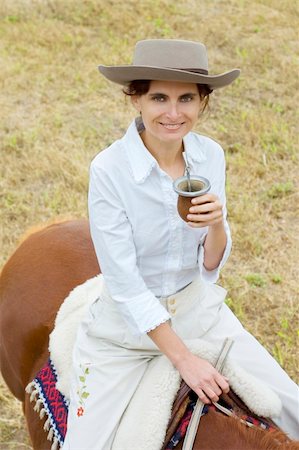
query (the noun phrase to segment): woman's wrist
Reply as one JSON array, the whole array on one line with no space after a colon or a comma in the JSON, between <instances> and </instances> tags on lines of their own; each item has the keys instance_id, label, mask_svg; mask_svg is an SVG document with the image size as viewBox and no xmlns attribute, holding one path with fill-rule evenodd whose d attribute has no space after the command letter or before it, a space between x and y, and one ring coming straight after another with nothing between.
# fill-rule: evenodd
<instances>
[{"instance_id":1,"label":"woman's wrist","mask_svg":"<svg viewBox=\"0 0 299 450\"><path fill-rule=\"evenodd\" d=\"M182 367L183 367L190 361L194 358L194 354L193 354L188 350L190 349L186 349L186 351L181 353L172 361L171 361L175 368L179 371L180 371Z\"/></svg>"},{"instance_id":2,"label":"woman's wrist","mask_svg":"<svg viewBox=\"0 0 299 450\"><path fill-rule=\"evenodd\" d=\"M213 233L217 233L218 234L223 232L225 235L225 231L223 217L222 220L214 224L209 226L209 232Z\"/></svg>"},{"instance_id":3,"label":"woman's wrist","mask_svg":"<svg viewBox=\"0 0 299 450\"><path fill-rule=\"evenodd\" d=\"M182 361L187 360L191 353L184 343L180 338L172 329L169 323L165 322L167 323L163 323L147 334L153 341L161 351L164 355L165 354L174 366L177 367Z\"/></svg>"}]
</instances>

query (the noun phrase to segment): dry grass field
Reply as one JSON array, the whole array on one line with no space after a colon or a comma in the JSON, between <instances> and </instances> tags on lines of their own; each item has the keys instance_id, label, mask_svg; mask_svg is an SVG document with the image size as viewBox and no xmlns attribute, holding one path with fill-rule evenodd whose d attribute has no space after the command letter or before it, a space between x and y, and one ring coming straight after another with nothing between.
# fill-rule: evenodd
<instances>
[{"instance_id":1,"label":"dry grass field","mask_svg":"<svg viewBox=\"0 0 299 450\"><path fill-rule=\"evenodd\" d=\"M109 83L97 73L97 64L130 63L133 44L142 38L179 38L203 41L208 46L211 71L216 73L238 66L242 71L240 79L231 86L212 95L209 111L198 124L198 131L209 135L221 143L226 152L228 209L234 244L232 254L221 275L221 284L228 289L229 304L246 326L267 348L294 379L298 380L298 181L298 53L298 1L291 0L126 0L0 0L0 56L1 60L0 125L0 221L0 268L15 248L23 233L30 227L64 217L86 217L86 207L89 163L97 152L122 135L134 113L118 87ZM30 449L19 403L13 400L3 381L0 388L1 421L0 426L0 450Z\"/></svg>"}]
</instances>

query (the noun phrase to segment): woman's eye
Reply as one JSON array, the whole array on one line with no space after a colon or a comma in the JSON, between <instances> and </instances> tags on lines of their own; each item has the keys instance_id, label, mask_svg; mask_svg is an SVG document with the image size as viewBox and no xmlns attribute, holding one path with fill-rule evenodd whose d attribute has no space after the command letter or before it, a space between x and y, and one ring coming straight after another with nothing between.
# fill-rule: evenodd
<instances>
[{"instance_id":1,"label":"woman's eye","mask_svg":"<svg viewBox=\"0 0 299 450\"><path fill-rule=\"evenodd\" d=\"M181 98L181 102L188 102L192 101L193 97L192 95L187 95L182 97Z\"/></svg>"},{"instance_id":2,"label":"woman's eye","mask_svg":"<svg viewBox=\"0 0 299 450\"><path fill-rule=\"evenodd\" d=\"M165 97L161 95L155 95L157 96L153 96L152 99L157 102L163 102L165 101Z\"/></svg>"}]
</instances>

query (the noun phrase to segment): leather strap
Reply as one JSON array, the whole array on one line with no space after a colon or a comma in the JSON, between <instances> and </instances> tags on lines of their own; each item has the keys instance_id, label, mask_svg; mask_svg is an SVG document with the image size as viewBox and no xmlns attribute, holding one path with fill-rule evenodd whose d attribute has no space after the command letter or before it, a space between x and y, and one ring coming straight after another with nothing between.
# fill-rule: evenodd
<instances>
[{"instance_id":1,"label":"leather strap","mask_svg":"<svg viewBox=\"0 0 299 450\"><path fill-rule=\"evenodd\" d=\"M197 401L190 420L185 437L183 445L182 450L192 450L197 431L202 413L203 408L204 404L199 398ZM215 368L221 373L227 356L233 344L233 340L227 337L224 342L216 363Z\"/></svg>"}]
</instances>

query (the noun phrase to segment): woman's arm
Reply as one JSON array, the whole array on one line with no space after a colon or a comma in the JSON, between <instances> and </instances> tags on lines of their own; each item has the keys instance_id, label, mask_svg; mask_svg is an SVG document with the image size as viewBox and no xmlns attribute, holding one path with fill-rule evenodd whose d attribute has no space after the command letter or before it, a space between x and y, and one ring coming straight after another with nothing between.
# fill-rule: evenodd
<instances>
[{"instance_id":1,"label":"woman's arm","mask_svg":"<svg viewBox=\"0 0 299 450\"><path fill-rule=\"evenodd\" d=\"M210 400L214 401L218 401L221 392L228 392L229 386L227 379L220 374L208 361L202 359L191 353L184 343L172 329L168 322L160 325L148 333L148 335L162 352L166 355L179 372L181 376L187 384L198 396L203 403L210 403Z\"/></svg>"},{"instance_id":2,"label":"woman's arm","mask_svg":"<svg viewBox=\"0 0 299 450\"><path fill-rule=\"evenodd\" d=\"M224 226L223 207L218 197L213 194L208 194L194 198L192 201L193 205L190 209L190 214L188 216L190 226L195 228L208 227L208 233L205 239L204 246L204 265L207 270L213 270L218 267L222 258L227 242L227 235Z\"/></svg>"},{"instance_id":3,"label":"woman's arm","mask_svg":"<svg viewBox=\"0 0 299 450\"><path fill-rule=\"evenodd\" d=\"M197 228L207 227L207 231L204 242L200 248L199 263L203 278L210 282L216 282L218 278L220 268L223 266L229 255L231 247L231 240L229 226L227 222L226 196L225 189L226 167L223 149L218 144L208 156L211 158L209 168L211 165L214 169L210 172L211 192L193 199L188 218L190 227Z\"/></svg>"},{"instance_id":4,"label":"woman's arm","mask_svg":"<svg viewBox=\"0 0 299 450\"><path fill-rule=\"evenodd\" d=\"M217 268L221 262L226 245L227 241L227 237L222 220L220 223L209 227L209 231L204 244L204 265L207 270L211 271Z\"/></svg>"},{"instance_id":5,"label":"woman's arm","mask_svg":"<svg viewBox=\"0 0 299 450\"><path fill-rule=\"evenodd\" d=\"M110 294L114 300L129 328L133 334L140 335L168 320L170 315L161 303L147 287L140 273L137 263L137 256L131 227L126 212L114 183L117 176L111 177L109 171L104 169L100 164L92 163L90 171L90 179L88 200L90 229L94 246L103 275Z\"/></svg>"}]
</instances>

